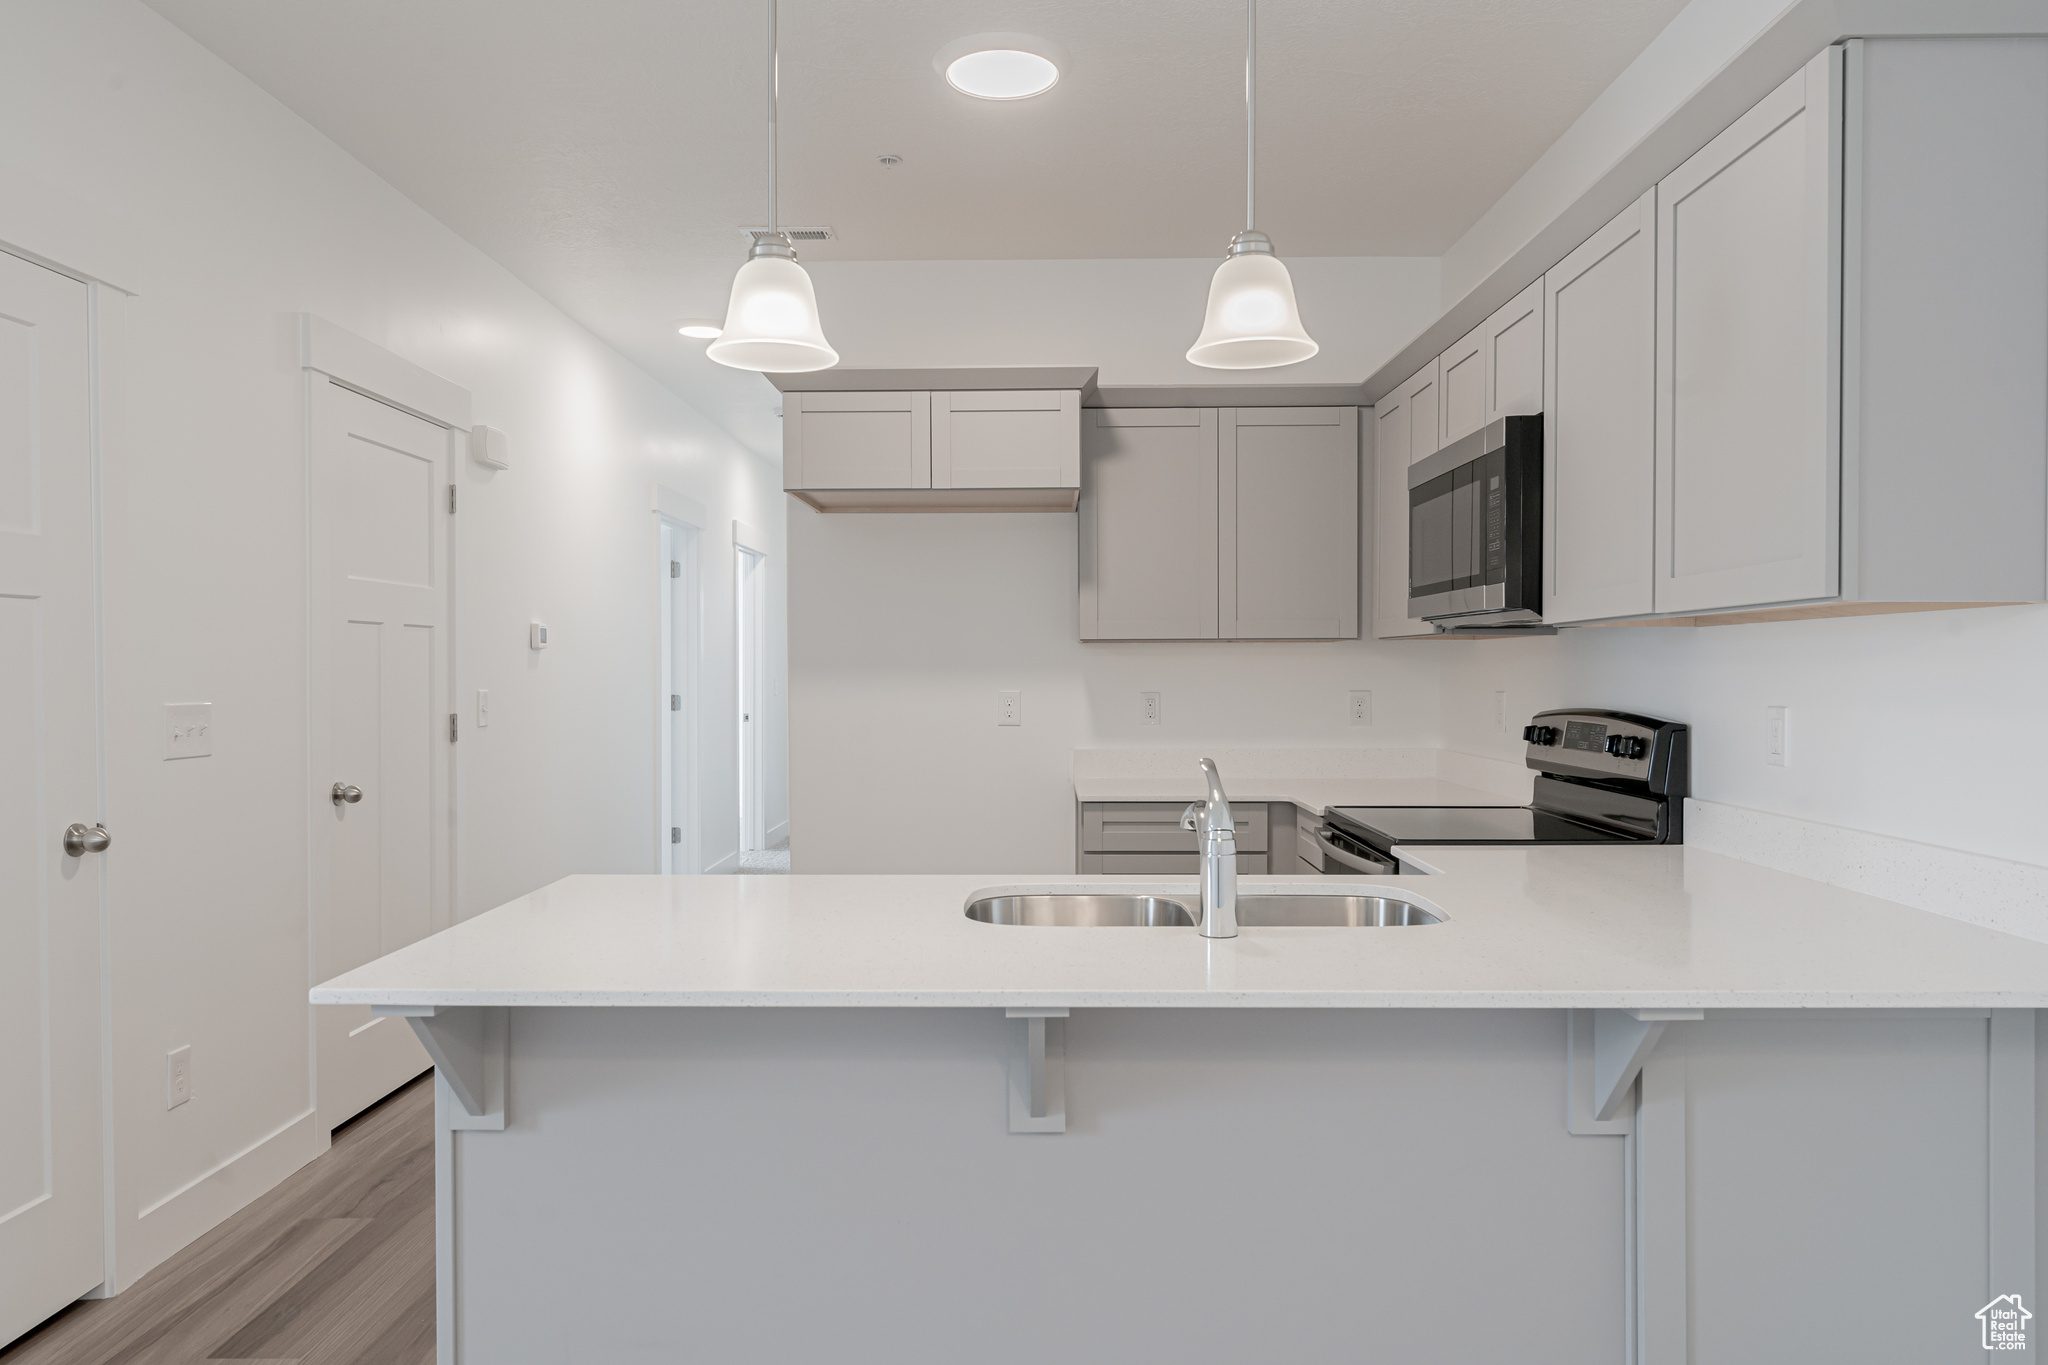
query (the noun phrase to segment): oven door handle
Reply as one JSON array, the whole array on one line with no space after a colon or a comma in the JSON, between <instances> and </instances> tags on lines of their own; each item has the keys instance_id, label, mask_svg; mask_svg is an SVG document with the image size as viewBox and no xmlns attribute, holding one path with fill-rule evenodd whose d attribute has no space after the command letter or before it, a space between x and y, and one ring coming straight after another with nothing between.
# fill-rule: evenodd
<instances>
[{"instance_id":1,"label":"oven door handle","mask_svg":"<svg viewBox=\"0 0 2048 1365\"><path fill-rule=\"evenodd\" d=\"M1396 869L1390 865L1361 857L1334 844L1328 836L1328 826L1322 826L1314 831L1312 837L1325 858L1335 862L1342 867L1371 875L1393 875Z\"/></svg>"}]
</instances>

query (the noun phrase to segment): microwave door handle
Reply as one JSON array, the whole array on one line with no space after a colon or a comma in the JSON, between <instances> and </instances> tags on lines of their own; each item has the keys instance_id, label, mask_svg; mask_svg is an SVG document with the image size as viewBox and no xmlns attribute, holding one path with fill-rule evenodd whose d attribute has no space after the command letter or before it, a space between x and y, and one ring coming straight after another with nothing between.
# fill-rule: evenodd
<instances>
[{"instance_id":1,"label":"microwave door handle","mask_svg":"<svg viewBox=\"0 0 2048 1365\"><path fill-rule=\"evenodd\" d=\"M1394 869L1388 865L1363 858L1337 846L1328 838L1327 826L1315 830L1312 837L1325 857L1343 867L1370 875L1391 875Z\"/></svg>"}]
</instances>

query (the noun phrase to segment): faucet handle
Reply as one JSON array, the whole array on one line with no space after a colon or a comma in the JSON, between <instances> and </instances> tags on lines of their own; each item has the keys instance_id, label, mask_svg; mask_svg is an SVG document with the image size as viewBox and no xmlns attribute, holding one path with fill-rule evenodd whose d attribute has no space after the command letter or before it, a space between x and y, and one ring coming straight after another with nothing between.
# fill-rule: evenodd
<instances>
[{"instance_id":1,"label":"faucet handle","mask_svg":"<svg viewBox=\"0 0 2048 1365\"><path fill-rule=\"evenodd\" d=\"M1184 810L1180 818L1180 828L1191 831L1197 831L1199 827L1197 821L1197 812L1203 808L1203 801L1190 802Z\"/></svg>"}]
</instances>

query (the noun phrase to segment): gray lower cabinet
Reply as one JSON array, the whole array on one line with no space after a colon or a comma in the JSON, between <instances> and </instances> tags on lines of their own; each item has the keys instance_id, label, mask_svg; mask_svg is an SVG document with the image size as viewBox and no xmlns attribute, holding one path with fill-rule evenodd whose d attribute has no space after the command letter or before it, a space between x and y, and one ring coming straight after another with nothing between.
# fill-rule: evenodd
<instances>
[{"instance_id":1,"label":"gray lower cabinet","mask_svg":"<svg viewBox=\"0 0 2048 1365\"><path fill-rule=\"evenodd\" d=\"M1181 827L1180 821L1187 802L1166 803L1082 803L1079 816L1076 871L1084 874L1141 875L1196 875L1201 871L1197 834ZM1273 854L1284 831L1286 849L1292 855L1292 807L1233 802L1232 807L1238 851L1238 867L1241 874L1265 875L1272 870Z\"/></svg>"},{"instance_id":2,"label":"gray lower cabinet","mask_svg":"<svg viewBox=\"0 0 2048 1365\"><path fill-rule=\"evenodd\" d=\"M1356 407L1087 409L1082 415L1082 491L1079 504L1079 637L1084 640L1349 639L1358 638L1359 437Z\"/></svg>"}]
</instances>

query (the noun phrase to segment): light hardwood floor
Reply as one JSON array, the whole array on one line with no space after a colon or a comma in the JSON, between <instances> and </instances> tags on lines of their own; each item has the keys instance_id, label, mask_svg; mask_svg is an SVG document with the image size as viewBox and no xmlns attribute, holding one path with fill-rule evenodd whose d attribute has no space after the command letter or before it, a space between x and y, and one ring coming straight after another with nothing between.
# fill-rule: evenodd
<instances>
[{"instance_id":1,"label":"light hardwood floor","mask_svg":"<svg viewBox=\"0 0 2048 1365\"><path fill-rule=\"evenodd\" d=\"M435 1341L433 1083L429 1072L337 1130L330 1150L115 1298L80 1302L0 1352L0 1365L183 1365L187 1362L237 1361L255 1365L432 1365Z\"/></svg>"}]
</instances>

